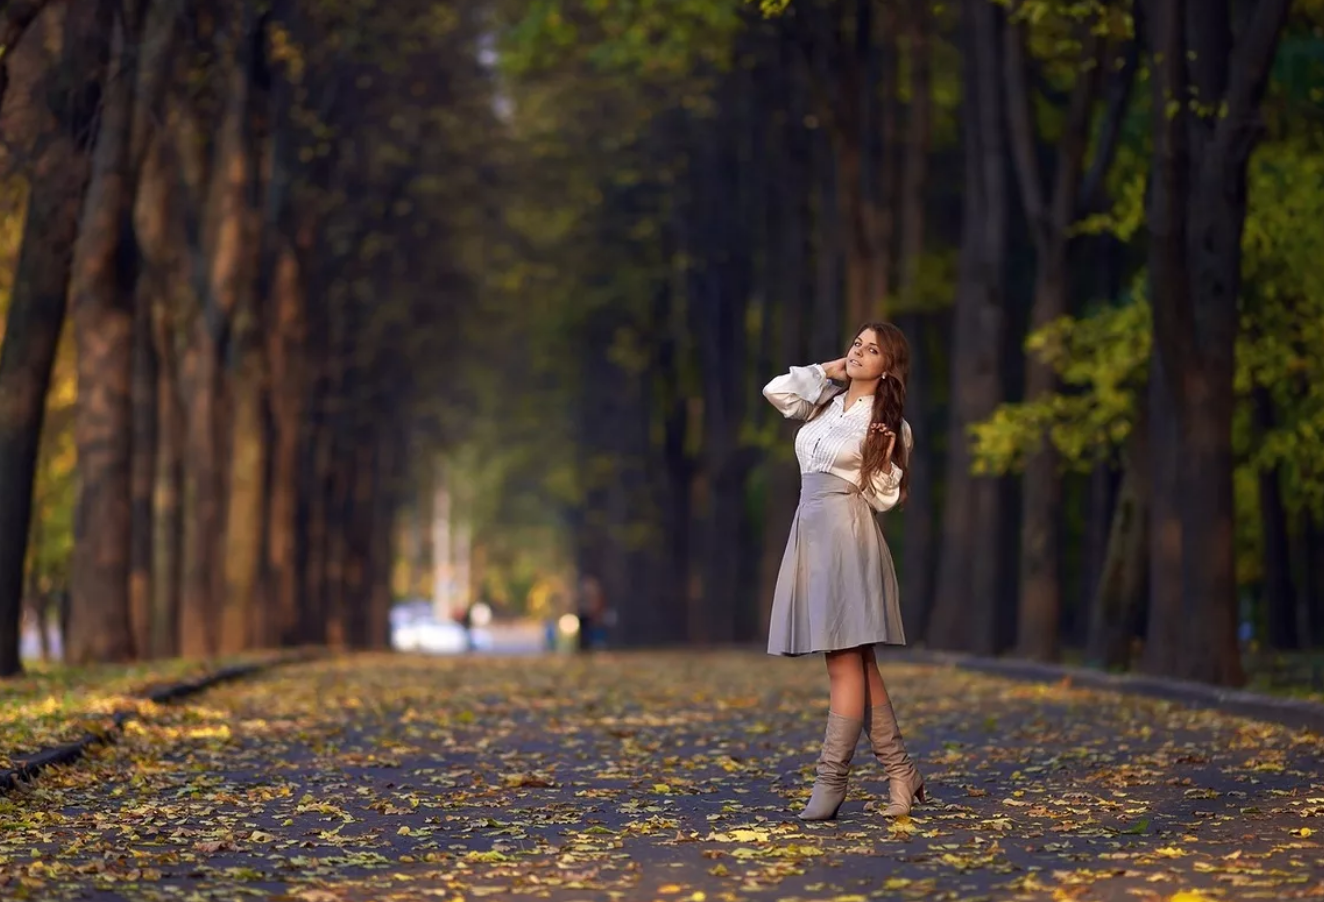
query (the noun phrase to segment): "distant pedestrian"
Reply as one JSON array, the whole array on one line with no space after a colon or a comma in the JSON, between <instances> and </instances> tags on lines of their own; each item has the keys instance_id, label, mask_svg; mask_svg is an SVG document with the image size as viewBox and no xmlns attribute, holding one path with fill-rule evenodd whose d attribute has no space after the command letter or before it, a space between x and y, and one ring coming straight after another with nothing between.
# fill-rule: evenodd
<instances>
[{"instance_id":1,"label":"distant pedestrian","mask_svg":"<svg viewBox=\"0 0 1324 902\"><path fill-rule=\"evenodd\" d=\"M579 627L577 646L580 652L602 647L605 641L606 602L604 589L599 579L592 575L586 575L580 580L577 608Z\"/></svg>"},{"instance_id":2,"label":"distant pedestrian","mask_svg":"<svg viewBox=\"0 0 1324 902\"><path fill-rule=\"evenodd\" d=\"M812 796L799 816L808 821L833 819L846 795L850 762L862 730L888 776L890 801L883 815L903 816L925 798L923 778L907 754L875 656L876 644L904 645L898 586L890 552L873 512L888 511L906 498L912 435L903 417L910 354L904 334L890 323L869 323L859 329L846 357L828 363L796 368L767 384L762 394L788 418L807 421L797 434L795 446L802 476L801 496L777 580L770 622L768 654L794 656L825 652L830 688L828 721Z\"/></svg>"}]
</instances>

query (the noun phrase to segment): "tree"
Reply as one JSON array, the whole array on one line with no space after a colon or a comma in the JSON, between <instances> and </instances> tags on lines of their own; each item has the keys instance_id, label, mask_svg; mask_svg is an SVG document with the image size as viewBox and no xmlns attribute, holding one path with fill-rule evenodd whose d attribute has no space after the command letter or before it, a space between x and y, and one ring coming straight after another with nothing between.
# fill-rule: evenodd
<instances>
[{"instance_id":1,"label":"tree","mask_svg":"<svg viewBox=\"0 0 1324 902\"><path fill-rule=\"evenodd\" d=\"M1290 0L1264 0L1235 25L1230 3L1187 4L1176 0L1150 0L1146 9L1152 88L1154 155L1149 207L1150 260L1156 348L1178 426L1181 512L1181 597L1155 597L1151 610L1151 634L1179 634L1174 626L1179 620L1183 639L1176 649L1155 647L1145 660L1150 670L1217 683L1238 684L1244 679L1238 648L1232 472L1233 373L1241 276L1241 241L1246 212L1246 166L1261 132L1257 114Z\"/></svg>"},{"instance_id":2,"label":"tree","mask_svg":"<svg viewBox=\"0 0 1324 902\"><path fill-rule=\"evenodd\" d=\"M1035 252L1035 276L1029 329L1038 330L1066 314L1070 282L1069 268L1077 219L1096 208L1121 135L1120 121L1127 107L1138 59L1117 12L1104 3L1060 12L1035 3L1014 3L1005 26L1005 76L1010 144ZM1059 574L1061 485L1051 444L1047 443L1028 460L1022 481L1022 503L1018 650L1023 656L1052 661L1059 653L1062 589ZM1050 165L1051 185L1045 180L1032 108L1034 101L1027 73L1031 14L1073 73L1067 109ZM1032 356L1027 359L1025 397L1031 401L1054 390L1055 372ZM1106 76L1114 78L1095 147L1091 148L1090 135Z\"/></svg>"},{"instance_id":3,"label":"tree","mask_svg":"<svg viewBox=\"0 0 1324 902\"><path fill-rule=\"evenodd\" d=\"M1007 140L999 75L1003 11L982 0L966 0L962 6L964 38L962 124L964 186L959 280L955 304L951 364L951 403L937 588L927 631L932 642L940 647L986 652L998 651L1006 640L1000 625L998 593L1000 564L997 542L1001 520L999 487L994 479L973 476L968 427L990 415L1004 396L1000 366L1002 340L1007 218Z\"/></svg>"},{"instance_id":4,"label":"tree","mask_svg":"<svg viewBox=\"0 0 1324 902\"><path fill-rule=\"evenodd\" d=\"M96 102L105 72L106 48L97 30L103 24L84 15L81 8L66 9L65 35L57 62L36 79L35 97L42 93L51 99L49 113L39 107L32 130L41 148L31 175L24 236L0 356L0 497L5 498L6 512L0 519L0 676L19 672L18 635L38 451L52 369L64 319L73 251L87 178Z\"/></svg>"}]
</instances>

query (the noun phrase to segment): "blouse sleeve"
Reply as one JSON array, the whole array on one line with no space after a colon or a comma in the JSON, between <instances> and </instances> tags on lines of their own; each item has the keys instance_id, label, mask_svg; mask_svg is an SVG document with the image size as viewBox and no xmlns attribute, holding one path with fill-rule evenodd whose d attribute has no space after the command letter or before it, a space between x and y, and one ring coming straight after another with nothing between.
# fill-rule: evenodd
<instances>
[{"instance_id":1,"label":"blouse sleeve","mask_svg":"<svg viewBox=\"0 0 1324 902\"><path fill-rule=\"evenodd\" d=\"M884 512L896 506L900 500L900 485L903 473L902 468L894 462L889 473L879 473L874 475L871 481L871 485L863 490L862 494L866 501L878 512ZM902 439L908 453L913 449L913 437L908 422L902 420Z\"/></svg>"},{"instance_id":2,"label":"blouse sleeve","mask_svg":"<svg viewBox=\"0 0 1324 902\"><path fill-rule=\"evenodd\" d=\"M900 500L900 485L903 471L899 465L893 462L890 473L879 473L874 475L871 480L871 485L862 491L862 497L878 512L884 512L896 506Z\"/></svg>"},{"instance_id":3,"label":"blouse sleeve","mask_svg":"<svg viewBox=\"0 0 1324 902\"><path fill-rule=\"evenodd\" d=\"M788 419L805 420L811 414L829 382L821 365L814 364L808 367L791 367L788 373L775 378L763 388L763 395Z\"/></svg>"}]
</instances>

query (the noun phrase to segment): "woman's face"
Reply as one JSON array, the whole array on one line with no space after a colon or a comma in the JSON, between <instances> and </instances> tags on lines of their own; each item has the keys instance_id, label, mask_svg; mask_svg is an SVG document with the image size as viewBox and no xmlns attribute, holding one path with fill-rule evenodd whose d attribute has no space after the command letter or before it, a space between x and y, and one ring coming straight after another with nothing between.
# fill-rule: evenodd
<instances>
[{"instance_id":1,"label":"woman's face","mask_svg":"<svg viewBox=\"0 0 1324 902\"><path fill-rule=\"evenodd\" d=\"M886 370L886 362L876 333L871 329L865 329L855 338L847 355L847 373L853 380L878 380Z\"/></svg>"}]
</instances>

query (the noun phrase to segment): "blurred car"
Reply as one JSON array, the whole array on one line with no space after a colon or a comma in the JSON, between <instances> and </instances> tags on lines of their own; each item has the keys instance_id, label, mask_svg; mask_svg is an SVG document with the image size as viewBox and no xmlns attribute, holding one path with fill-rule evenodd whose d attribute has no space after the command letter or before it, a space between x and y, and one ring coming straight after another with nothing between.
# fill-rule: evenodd
<instances>
[{"instance_id":1,"label":"blurred car","mask_svg":"<svg viewBox=\"0 0 1324 902\"><path fill-rule=\"evenodd\" d=\"M475 628L467 630L462 623L436 618L431 602L416 599L396 604L390 612L391 644L396 651L435 654L458 654L474 650L488 650L492 647L491 634L485 629Z\"/></svg>"}]
</instances>

